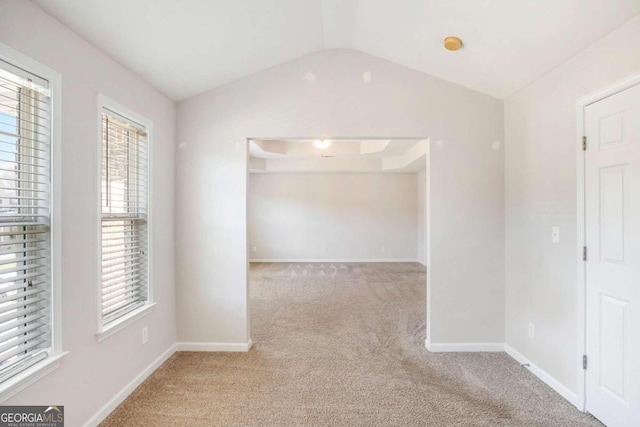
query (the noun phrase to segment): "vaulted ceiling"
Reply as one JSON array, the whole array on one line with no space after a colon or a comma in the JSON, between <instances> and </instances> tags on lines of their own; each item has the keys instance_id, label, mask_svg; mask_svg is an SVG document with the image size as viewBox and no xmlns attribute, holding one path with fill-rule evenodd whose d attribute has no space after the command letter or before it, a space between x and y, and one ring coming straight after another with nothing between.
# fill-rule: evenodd
<instances>
[{"instance_id":1,"label":"vaulted ceiling","mask_svg":"<svg viewBox=\"0 0 640 427\"><path fill-rule=\"evenodd\" d=\"M640 12L640 0L267 0L32 0L39 6L175 100L183 99L265 69L322 49L347 48L374 55L499 98L506 97L558 65ZM447 51L442 47L443 38L452 34L463 39L465 47L456 53Z\"/></svg>"}]
</instances>

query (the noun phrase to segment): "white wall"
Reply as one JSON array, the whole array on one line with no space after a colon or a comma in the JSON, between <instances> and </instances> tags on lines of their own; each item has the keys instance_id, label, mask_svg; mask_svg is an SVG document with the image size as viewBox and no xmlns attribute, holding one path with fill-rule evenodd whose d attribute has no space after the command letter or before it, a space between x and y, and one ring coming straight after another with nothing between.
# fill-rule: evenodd
<instances>
[{"instance_id":1,"label":"white wall","mask_svg":"<svg viewBox=\"0 0 640 427\"><path fill-rule=\"evenodd\" d=\"M426 249L427 237L427 225L426 221L427 207L427 172L425 168L417 173L417 201L418 205L417 244L417 260L421 263L426 266L427 260L427 253Z\"/></svg>"},{"instance_id":2,"label":"white wall","mask_svg":"<svg viewBox=\"0 0 640 427\"><path fill-rule=\"evenodd\" d=\"M302 173L292 174L278 173L274 174L251 174L249 186L249 244L252 259L261 260L417 260L417 224L418 226L417 173L400 174L322 173Z\"/></svg>"},{"instance_id":3,"label":"white wall","mask_svg":"<svg viewBox=\"0 0 640 427\"><path fill-rule=\"evenodd\" d=\"M577 299L576 172L576 100L632 74L640 72L640 17L636 17L570 60L509 98L505 106L506 148L506 342L573 391L577 390ZM551 245L551 226L560 226L561 240L559 245ZM536 329L535 341L527 338L528 322L534 322Z\"/></svg>"},{"instance_id":4,"label":"white wall","mask_svg":"<svg viewBox=\"0 0 640 427\"><path fill-rule=\"evenodd\" d=\"M0 0L0 42L50 67L62 75L62 301L63 306L62 329L64 349L70 352L62 361L60 368L4 403L18 405L55 403L65 405L66 425L79 426L85 423L122 388L175 342L175 328L173 207L174 199L174 104L143 81L112 60L31 3L19 0ZM153 231L154 285L157 304L151 314L99 344L96 342L98 269L97 249L98 205L97 159L98 151L97 95L98 91L152 120L154 125L153 158L155 172L153 178L154 193L151 200L154 218ZM141 329L144 325L149 327L149 343L141 346Z\"/></svg>"},{"instance_id":5,"label":"white wall","mask_svg":"<svg viewBox=\"0 0 640 427\"><path fill-rule=\"evenodd\" d=\"M496 99L374 57L348 50L330 50L316 53L256 74L181 102L178 106L178 142L184 145L177 162L176 220L178 337L180 341L246 343L249 338L247 304L247 164L247 137L360 136L431 137L431 141L445 141L431 156L430 269L431 305L430 338L434 343L463 342L504 342L504 152L491 150L491 141L503 139L503 102ZM302 78L310 70L317 78L317 84L310 84ZM364 84L362 76L366 70L373 74L372 84Z\"/></svg>"}]
</instances>

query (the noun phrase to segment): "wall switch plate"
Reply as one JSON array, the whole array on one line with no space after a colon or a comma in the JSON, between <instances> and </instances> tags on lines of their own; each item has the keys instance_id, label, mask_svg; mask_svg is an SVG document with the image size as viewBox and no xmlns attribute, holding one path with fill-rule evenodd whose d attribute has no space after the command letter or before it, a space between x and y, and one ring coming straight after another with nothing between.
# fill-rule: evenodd
<instances>
[{"instance_id":1,"label":"wall switch plate","mask_svg":"<svg viewBox=\"0 0 640 427\"><path fill-rule=\"evenodd\" d=\"M560 240L560 228L557 226L553 226L552 229L552 243L557 244L559 244Z\"/></svg>"},{"instance_id":2,"label":"wall switch plate","mask_svg":"<svg viewBox=\"0 0 640 427\"><path fill-rule=\"evenodd\" d=\"M142 330L142 344L146 344L148 341L148 327L144 327Z\"/></svg>"},{"instance_id":3,"label":"wall switch plate","mask_svg":"<svg viewBox=\"0 0 640 427\"><path fill-rule=\"evenodd\" d=\"M528 326L528 334L529 338L534 339L535 337L535 326L534 324L530 322Z\"/></svg>"}]
</instances>

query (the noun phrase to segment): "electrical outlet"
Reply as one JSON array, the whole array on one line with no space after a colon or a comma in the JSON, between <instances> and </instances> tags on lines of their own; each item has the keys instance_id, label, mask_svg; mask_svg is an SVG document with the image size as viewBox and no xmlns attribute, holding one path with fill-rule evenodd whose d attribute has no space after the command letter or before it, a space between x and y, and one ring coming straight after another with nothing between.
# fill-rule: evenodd
<instances>
[{"instance_id":1,"label":"electrical outlet","mask_svg":"<svg viewBox=\"0 0 640 427\"><path fill-rule=\"evenodd\" d=\"M148 341L148 327L144 327L142 330L142 344L146 344Z\"/></svg>"},{"instance_id":2,"label":"electrical outlet","mask_svg":"<svg viewBox=\"0 0 640 427\"><path fill-rule=\"evenodd\" d=\"M252 252L254 253L257 252L257 249L254 245L252 248Z\"/></svg>"},{"instance_id":3,"label":"electrical outlet","mask_svg":"<svg viewBox=\"0 0 640 427\"><path fill-rule=\"evenodd\" d=\"M385 246L381 246L381 251L383 254L386 250Z\"/></svg>"},{"instance_id":4,"label":"electrical outlet","mask_svg":"<svg viewBox=\"0 0 640 427\"><path fill-rule=\"evenodd\" d=\"M535 339L535 326L534 324L530 322L528 326L528 335L530 339Z\"/></svg>"}]
</instances>

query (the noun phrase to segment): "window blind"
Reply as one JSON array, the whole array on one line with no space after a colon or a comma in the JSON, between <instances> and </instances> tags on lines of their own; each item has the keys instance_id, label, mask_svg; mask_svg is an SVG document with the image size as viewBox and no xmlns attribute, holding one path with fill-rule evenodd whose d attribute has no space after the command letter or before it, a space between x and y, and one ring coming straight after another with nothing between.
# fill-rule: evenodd
<instances>
[{"instance_id":1,"label":"window blind","mask_svg":"<svg viewBox=\"0 0 640 427\"><path fill-rule=\"evenodd\" d=\"M51 106L47 81L0 60L0 382L45 358L50 352L52 339L51 270L50 200L50 148Z\"/></svg>"},{"instance_id":2,"label":"window blind","mask_svg":"<svg viewBox=\"0 0 640 427\"><path fill-rule=\"evenodd\" d=\"M102 116L102 167L101 276L102 280L101 293L101 305L103 325L107 325L136 309L148 302L148 284L147 197L147 133L144 127L112 111L104 109Z\"/></svg>"}]
</instances>

